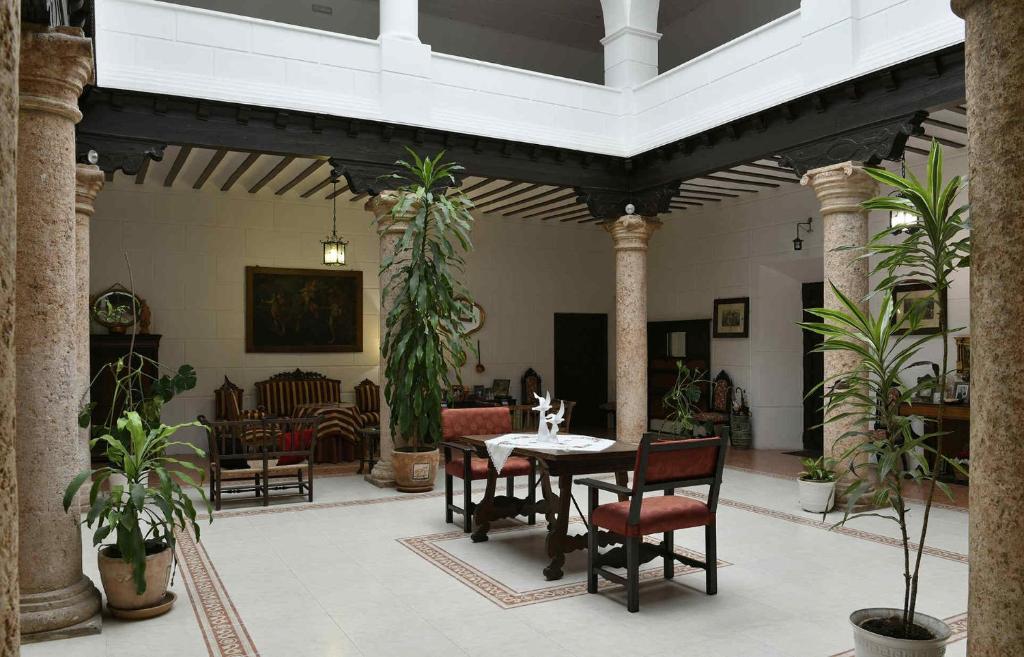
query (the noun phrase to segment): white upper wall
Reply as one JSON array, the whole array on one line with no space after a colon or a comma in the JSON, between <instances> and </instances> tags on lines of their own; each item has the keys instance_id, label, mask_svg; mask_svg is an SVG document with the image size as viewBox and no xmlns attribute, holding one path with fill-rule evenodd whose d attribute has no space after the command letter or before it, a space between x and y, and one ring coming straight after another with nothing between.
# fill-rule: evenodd
<instances>
[{"instance_id":1,"label":"white upper wall","mask_svg":"<svg viewBox=\"0 0 1024 657\"><path fill-rule=\"evenodd\" d=\"M618 89L431 51L424 22L420 43L371 39L149 0L96 0L97 81L100 86L274 107L405 124L621 156L633 155L880 68L962 42L963 24L944 2L933 0L803 0L799 9L637 86ZM556 57L566 53L538 50L533 57Z\"/></svg>"}]
</instances>

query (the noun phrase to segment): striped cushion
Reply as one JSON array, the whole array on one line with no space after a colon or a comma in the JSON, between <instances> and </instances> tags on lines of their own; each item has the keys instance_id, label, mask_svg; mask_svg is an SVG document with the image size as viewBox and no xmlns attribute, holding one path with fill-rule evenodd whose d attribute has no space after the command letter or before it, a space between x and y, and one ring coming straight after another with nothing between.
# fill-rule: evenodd
<instances>
[{"instance_id":1,"label":"striped cushion","mask_svg":"<svg viewBox=\"0 0 1024 657\"><path fill-rule=\"evenodd\" d=\"M357 439L357 429L361 426L357 411L353 406L322 406L314 404L298 405L295 410L295 417L309 417L318 416L322 418L319 426L318 441L337 437L342 440L354 443Z\"/></svg>"},{"instance_id":2,"label":"striped cushion","mask_svg":"<svg viewBox=\"0 0 1024 657\"><path fill-rule=\"evenodd\" d=\"M361 427L378 426L380 423L380 412L367 412L365 413L358 413L358 417Z\"/></svg>"},{"instance_id":3,"label":"striped cushion","mask_svg":"<svg viewBox=\"0 0 1024 657\"><path fill-rule=\"evenodd\" d=\"M380 409L380 389L378 385L367 379L366 379L354 388L355 392L356 405L361 413L379 413Z\"/></svg>"},{"instance_id":4,"label":"striped cushion","mask_svg":"<svg viewBox=\"0 0 1024 657\"><path fill-rule=\"evenodd\" d=\"M284 379L278 380L271 379L256 383L259 402L271 416L291 417L295 408L298 404L341 402L341 381L333 379L293 380Z\"/></svg>"}]
</instances>

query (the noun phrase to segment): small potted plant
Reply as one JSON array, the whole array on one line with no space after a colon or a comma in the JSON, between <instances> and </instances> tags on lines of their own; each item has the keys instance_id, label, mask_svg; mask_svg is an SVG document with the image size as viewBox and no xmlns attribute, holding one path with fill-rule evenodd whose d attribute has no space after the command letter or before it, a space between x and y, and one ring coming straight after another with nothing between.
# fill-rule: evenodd
<instances>
[{"instance_id":1,"label":"small potted plant","mask_svg":"<svg viewBox=\"0 0 1024 657\"><path fill-rule=\"evenodd\" d=\"M833 508L835 500L835 487L838 475L835 469L837 463L835 459L823 456L816 459L812 458L807 458L802 461L803 469L798 478L799 494L799 502L802 509L815 513L826 513Z\"/></svg>"},{"instance_id":2,"label":"small potted plant","mask_svg":"<svg viewBox=\"0 0 1024 657\"><path fill-rule=\"evenodd\" d=\"M701 395L701 385L706 382L699 370L687 367L681 360L676 360L677 378L671 389L663 396L662 403L667 412L665 419L662 425L662 432L678 435L690 436L694 435L694 430L699 427L694 418L699 411L698 403Z\"/></svg>"},{"instance_id":3,"label":"small potted plant","mask_svg":"<svg viewBox=\"0 0 1024 657\"><path fill-rule=\"evenodd\" d=\"M390 303L380 350L385 364L386 383L383 392L390 409L390 428L397 444L392 460L398 489L407 493L433 489L438 461L438 444L442 435L441 412L447 391L461 383L460 370L465 364L470 347L462 319L472 315L472 300L459 279L465 263L461 254L471 250L472 202L459 192L445 191L455 185L455 174L462 167L442 161L443 152L432 158L421 158L409 150L413 163L397 162L403 173L392 176L405 183L397 187L399 199L392 209L392 217L410 217L393 253L382 259L379 271L386 282L381 295ZM382 232L388 226L378 225Z\"/></svg>"}]
</instances>

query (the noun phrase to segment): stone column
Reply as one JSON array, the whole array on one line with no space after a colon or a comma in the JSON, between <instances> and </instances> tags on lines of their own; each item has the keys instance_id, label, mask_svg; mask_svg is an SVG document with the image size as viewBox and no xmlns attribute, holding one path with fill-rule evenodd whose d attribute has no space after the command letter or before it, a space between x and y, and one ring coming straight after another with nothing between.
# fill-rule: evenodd
<instances>
[{"instance_id":1,"label":"stone column","mask_svg":"<svg viewBox=\"0 0 1024 657\"><path fill-rule=\"evenodd\" d=\"M650 236L662 225L656 219L637 215L626 215L603 225L611 235L614 243L616 265L615 301L616 305L616 439L624 442L639 443L647 427L647 252Z\"/></svg>"},{"instance_id":2,"label":"stone column","mask_svg":"<svg viewBox=\"0 0 1024 657\"><path fill-rule=\"evenodd\" d=\"M17 480L15 460L15 348L14 339L15 307L16 186L20 1L16 0L0 0L0 53L5 53L0 59L0 657L16 657L19 653L18 574L18 539Z\"/></svg>"},{"instance_id":3,"label":"stone column","mask_svg":"<svg viewBox=\"0 0 1024 657\"><path fill-rule=\"evenodd\" d=\"M94 211L94 201L104 183L104 174L97 166L78 164L76 168L76 186L75 205L76 221L75 230L76 336L77 378L74 392L77 405L87 401L90 379L90 258L89 223ZM79 430L81 454L80 470L90 467L89 428ZM83 488L78 499L85 512L88 501L87 488Z\"/></svg>"},{"instance_id":4,"label":"stone column","mask_svg":"<svg viewBox=\"0 0 1024 657\"><path fill-rule=\"evenodd\" d=\"M384 191L367 201L365 209L372 212L378 225L382 230L380 237L380 258L382 262L388 256L394 253L397 244L406 227L406 221L414 216L414 212L400 217L392 214L392 209L400 199L397 191ZM395 446L390 427L390 409L383 392L386 383L385 364L381 355L379 370L379 384L381 388L380 413L380 459L370 473L366 475L366 480L380 487L390 487L395 485L395 476L392 460L392 456ZM379 276L380 298L379 336L382 344L386 329L386 318L392 304L384 292L388 279L383 275Z\"/></svg>"},{"instance_id":5,"label":"stone column","mask_svg":"<svg viewBox=\"0 0 1024 657\"><path fill-rule=\"evenodd\" d=\"M77 28L48 29L27 27L21 32L20 101L17 185L16 305L17 309L16 347L17 461L19 517L20 610L22 641L44 640L100 631L100 594L82 571L82 546L78 509L66 514L62 507L63 490L82 465L77 421L77 378L76 355L77 329L75 275L75 123L81 119L76 100L93 73L91 43Z\"/></svg>"},{"instance_id":6,"label":"stone column","mask_svg":"<svg viewBox=\"0 0 1024 657\"><path fill-rule=\"evenodd\" d=\"M1024 96L1024 53L1018 45L1024 30L1024 0L954 0L953 9L966 20L966 86L968 110L971 219L972 224L971 311L972 364L971 424L970 565L968 654L987 657L1007 657L1019 654L1024 641L1024 518L1016 511L1024 502L1020 478L1024 465L1024 427L1017 419L1024 408L1024 389L1011 383L1024 375L1024 309L1021 305L1024 275L1019 259L1024 251L1024 198L1020 193L1020 175L1024 168L1024 128L1021 124L1021 100Z\"/></svg>"},{"instance_id":7,"label":"stone column","mask_svg":"<svg viewBox=\"0 0 1024 657\"><path fill-rule=\"evenodd\" d=\"M380 11L379 18L380 22L379 33L381 38L392 38L419 42L418 31L418 0L380 0Z\"/></svg>"},{"instance_id":8,"label":"stone column","mask_svg":"<svg viewBox=\"0 0 1024 657\"><path fill-rule=\"evenodd\" d=\"M868 263L859 251L836 251L842 247L864 247L868 240L868 213L860 204L876 195L877 184L855 163L847 162L808 171L800 183L812 187L820 201L824 236L824 304L826 308L839 310L841 306L829 283L833 285L849 298L860 302L862 308L867 309L866 297L870 293ZM842 434L855 428L857 423L848 421L835 421L824 426L824 454L837 459L858 441L855 437L839 438ZM852 370L860 360L854 353L843 351L832 351L824 353L824 375L827 382L840 373ZM839 465L844 470L849 462Z\"/></svg>"}]
</instances>

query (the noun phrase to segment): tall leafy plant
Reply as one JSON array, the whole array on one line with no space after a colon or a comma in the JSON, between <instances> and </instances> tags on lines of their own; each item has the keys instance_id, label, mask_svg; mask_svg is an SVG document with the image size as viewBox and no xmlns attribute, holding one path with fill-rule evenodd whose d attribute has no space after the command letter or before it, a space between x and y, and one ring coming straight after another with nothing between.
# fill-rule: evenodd
<instances>
[{"instance_id":1,"label":"tall leafy plant","mask_svg":"<svg viewBox=\"0 0 1024 657\"><path fill-rule=\"evenodd\" d=\"M465 363L470 346L464 330L464 320L471 314L472 304L468 293L459 280L464 268L463 253L471 250L472 202L459 191L448 191L456 184L455 175L463 167L443 161L444 152L423 159L410 150L411 162L399 161L400 172L392 176L403 184L397 187L399 199L387 221L405 221L405 227L393 252L382 259L380 270L385 282L382 294L391 305L386 317L381 349L385 362L386 381L384 394L391 411L390 425L393 435L405 442L412 451L431 450L441 437L441 410L447 390L461 381L459 371ZM383 233L388 227L382 224L377 227Z\"/></svg>"},{"instance_id":2,"label":"tall leafy plant","mask_svg":"<svg viewBox=\"0 0 1024 657\"><path fill-rule=\"evenodd\" d=\"M666 420L672 428L673 433L682 434L692 432L695 427L694 417L699 410L698 404L701 394L701 386L708 381L703 378L701 370L688 368L682 360L676 360L677 378L673 385L663 397L662 403L667 411Z\"/></svg>"},{"instance_id":3,"label":"tall leafy plant","mask_svg":"<svg viewBox=\"0 0 1024 657\"><path fill-rule=\"evenodd\" d=\"M858 356L857 366L824 383L829 422L850 421L852 428L839 438L859 438L841 458L850 462L852 480L846 491L847 506L841 525L857 517L874 516L894 521L900 528L903 550L904 605L898 628L878 629L903 638L925 638L914 622L921 564L936 489L952 494L937 478L943 463L965 474L960 463L942 454L941 444L944 434L944 394L940 394L940 403L934 428L918 437L911 428L912 418L900 414L900 405L911 403L923 387L945 390L949 369L949 336L951 330L941 322L942 361L936 382L926 381L909 387L901 380L903 371L926 364L915 360L923 345L936 336L908 338L918 327L927 303L939 304L957 269L970 266L967 206L953 207L964 182L958 176L944 182L942 154L937 142L932 145L923 182L910 173L906 178L878 168L866 168L867 175L895 189L892 195L872 199L862 204L868 209L909 212L917 217L917 225L905 236L897 240L888 229L873 235L861 257L878 259L871 272L879 278L873 294L882 296L878 312L865 311L833 286L842 310L815 309L810 312L822 321L803 323L804 327L825 337L819 351L850 351ZM910 540L906 484L909 479L925 489L925 506L915 551ZM894 299L895 286L908 283L925 283L932 293L907 308L897 309ZM854 512L864 501L876 511ZM877 431L869 428L876 422L882 427Z\"/></svg>"}]
</instances>

